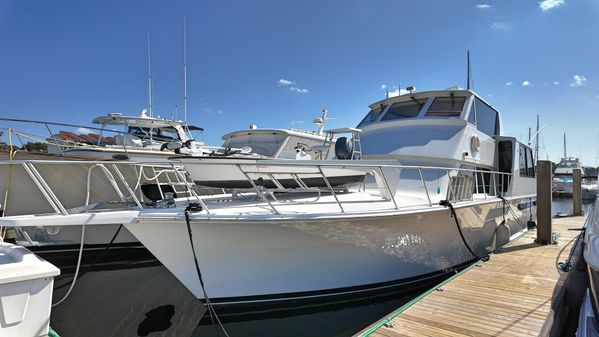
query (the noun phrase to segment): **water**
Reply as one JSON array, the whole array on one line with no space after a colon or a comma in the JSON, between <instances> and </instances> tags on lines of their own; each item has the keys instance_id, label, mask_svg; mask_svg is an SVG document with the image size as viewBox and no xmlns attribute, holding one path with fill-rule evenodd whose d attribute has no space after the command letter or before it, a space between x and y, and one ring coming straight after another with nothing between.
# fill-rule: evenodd
<instances>
[{"instance_id":1,"label":"water","mask_svg":"<svg viewBox=\"0 0 599 337\"><path fill-rule=\"evenodd\" d=\"M555 217L558 213L567 214L571 214L573 206L571 198L553 198L552 203L552 213ZM594 201L583 200L582 209L583 207L583 214L588 214L592 207Z\"/></svg>"},{"instance_id":2,"label":"water","mask_svg":"<svg viewBox=\"0 0 599 337\"><path fill-rule=\"evenodd\" d=\"M221 320L229 336L234 337L247 337L251 336L272 337L286 336L293 337L301 337L305 336L316 337L320 336L339 337L352 336L411 300L423 292L424 290L407 294L389 296L373 301L367 301L363 303L350 303L335 305L324 310L315 310L302 314L285 317L260 319L238 322L227 322L226 318ZM194 332L193 337L215 337L224 335L218 327L213 325L200 325Z\"/></svg>"}]
</instances>

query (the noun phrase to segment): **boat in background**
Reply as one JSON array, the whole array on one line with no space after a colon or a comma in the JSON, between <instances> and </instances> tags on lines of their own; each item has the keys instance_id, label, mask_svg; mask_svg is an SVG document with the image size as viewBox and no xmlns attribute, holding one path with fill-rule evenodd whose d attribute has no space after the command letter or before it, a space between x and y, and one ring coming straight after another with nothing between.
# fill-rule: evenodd
<instances>
[{"instance_id":1,"label":"boat in background","mask_svg":"<svg viewBox=\"0 0 599 337\"><path fill-rule=\"evenodd\" d=\"M566 135L564 132L564 154L557 166L554 172L553 185L553 195L556 197L572 197L573 189L573 173L574 169L580 169L582 178L581 188L582 198L584 200L596 200L598 192L597 177L591 177L585 176L585 172L580 162L579 158L569 157L567 156L566 145Z\"/></svg>"},{"instance_id":2,"label":"boat in background","mask_svg":"<svg viewBox=\"0 0 599 337\"><path fill-rule=\"evenodd\" d=\"M354 128L345 128L324 130L324 124L328 118L328 111L326 107L322 109L322 115L312 122L318 126L318 130L313 132L295 129L281 129L269 128L261 129L252 124L249 129L232 132L224 135L220 151L214 152L207 156L172 157L171 160L181 163L206 163L206 165L193 165L187 166L194 172L189 172L197 186L205 186L217 188L232 188L237 189L252 188L252 183L269 188L288 188L301 187L303 183L308 187L326 187L326 183L317 172L309 176L303 175L301 181L291 172L285 172L286 168L281 166L281 171L275 173L263 174L246 173L238 169L237 164L241 165L256 164L257 166L266 165L272 160L296 160L300 161L336 159L361 159L360 129ZM350 170L343 170L328 173L328 182L333 186L338 186L362 182L364 178L363 172L354 172ZM345 134L351 138L338 137ZM252 177L251 181L247 179L246 174Z\"/></svg>"}]
</instances>

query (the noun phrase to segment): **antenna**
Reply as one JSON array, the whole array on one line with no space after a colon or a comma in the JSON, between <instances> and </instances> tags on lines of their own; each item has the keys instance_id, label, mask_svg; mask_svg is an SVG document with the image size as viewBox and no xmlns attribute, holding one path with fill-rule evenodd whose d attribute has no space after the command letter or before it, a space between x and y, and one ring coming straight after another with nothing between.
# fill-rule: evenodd
<instances>
[{"instance_id":1,"label":"antenna","mask_svg":"<svg viewBox=\"0 0 599 337\"><path fill-rule=\"evenodd\" d=\"M184 15L183 18L183 54L184 76L184 121L187 123L188 100L187 93L187 64L186 49L187 51L186 42L186 15Z\"/></svg>"},{"instance_id":2,"label":"antenna","mask_svg":"<svg viewBox=\"0 0 599 337\"><path fill-rule=\"evenodd\" d=\"M471 88L471 73L470 56L470 52L471 51L467 50L467 90L470 90Z\"/></svg>"},{"instance_id":3,"label":"antenna","mask_svg":"<svg viewBox=\"0 0 599 337\"><path fill-rule=\"evenodd\" d=\"M153 99L152 82L151 66L150 45L150 35L151 34L147 33L147 48L148 70L148 110L150 114L150 117L153 117L153 112L152 103Z\"/></svg>"}]
</instances>

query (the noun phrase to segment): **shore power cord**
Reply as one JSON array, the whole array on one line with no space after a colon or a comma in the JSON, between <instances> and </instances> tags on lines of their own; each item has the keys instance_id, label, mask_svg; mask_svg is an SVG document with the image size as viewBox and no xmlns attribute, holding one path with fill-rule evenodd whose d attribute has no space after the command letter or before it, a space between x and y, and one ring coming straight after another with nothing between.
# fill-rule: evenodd
<instances>
[{"instance_id":1,"label":"shore power cord","mask_svg":"<svg viewBox=\"0 0 599 337\"><path fill-rule=\"evenodd\" d=\"M189 239L193 256L195 267L196 273L202 289L209 315L213 325L218 324L226 337L230 337L229 336L218 316L211 302L206 290L202 274L197 257L193 240L192 235L190 216L193 213L202 211L203 209L201 205L197 203L189 203L185 209L184 213L186 222Z\"/></svg>"},{"instance_id":2,"label":"shore power cord","mask_svg":"<svg viewBox=\"0 0 599 337\"><path fill-rule=\"evenodd\" d=\"M491 255L487 254L482 257L475 253L466 240L459 222L459 220L454 208L451 202L447 200L440 200L439 205L450 208L451 216L453 218L461 238L464 245L467 249L476 259L481 260L485 262L489 260Z\"/></svg>"}]
</instances>

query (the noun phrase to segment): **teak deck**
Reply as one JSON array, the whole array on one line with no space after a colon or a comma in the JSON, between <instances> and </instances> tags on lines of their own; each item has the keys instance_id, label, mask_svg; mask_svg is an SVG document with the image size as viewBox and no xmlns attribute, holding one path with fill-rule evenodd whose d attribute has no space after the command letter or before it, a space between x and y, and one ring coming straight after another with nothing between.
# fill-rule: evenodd
<instances>
[{"instance_id":1,"label":"teak deck","mask_svg":"<svg viewBox=\"0 0 599 337\"><path fill-rule=\"evenodd\" d=\"M555 245L539 245L534 242L536 231L528 232L493 255L489 261L482 263L451 280L441 288L424 297L386 324L369 335L380 337L413 336L538 336L549 313L555 287L560 277L556 264L560 252L580 231L568 230L584 226L585 217L571 217L565 218L553 219L553 232L560 232L560 237ZM559 256L559 261L565 261L574 245L570 244ZM362 336L382 319L357 335Z\"/></svg>"}]
</instances>

